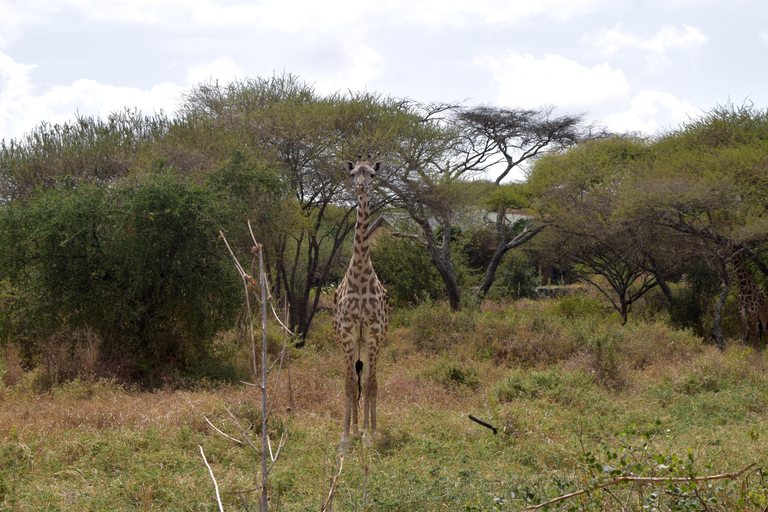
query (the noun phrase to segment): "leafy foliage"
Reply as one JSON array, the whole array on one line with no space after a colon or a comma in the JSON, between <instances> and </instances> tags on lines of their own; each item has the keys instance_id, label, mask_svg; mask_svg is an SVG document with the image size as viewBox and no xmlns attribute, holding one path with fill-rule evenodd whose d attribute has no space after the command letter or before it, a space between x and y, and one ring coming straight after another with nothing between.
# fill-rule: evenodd
<instances>
[{"instance_id":1,"label":"leafy foliage","mask_svg":"<svg viewBox=\"0 0 768 512\"><path fill-rule=\"evenodd\" d=\"M92 117L78 116L75 122L62 125L51 125L44 122L33 130L20 142L12 140L6 144L4 140L0 143L0 203L29 199L39 188L45 190L59 185L74 186L85 184L104 184L128 176L135 167L150 154L152 145L168 134L174 123L162 114L148 117L135 110L127 109L110 114L106 120Z\"/></svg>"},{"instance_id":2,"label":"leafy foliage","mask_svg":"<svg viewBox=\"0 0 768 512\"><path fill-rule=\"evenodd\" d=\"M768 498L764 481L764 469L753 464L728 474L712 475L712 463L701 465L690 448L684 456L668 450L661 452L655 447L658 436L672 438L673 434L669 429L664 430L659 420L646 428L630 427L614 436L611 443L604 444L601 451L583 451L579 456L579 468L583 471L576 481L556 481L556 491L560 496L548 500L527 488L510 494L515 499L534 506L525 510L542 507L566 510L601 510L619 508L626 508L629 503L642 510L663 511L762 510ZM577 482L584 487L577 490Z\"/></svg>"},{"instance_id":3,"label":"leafy foliage","mask_svg":"<svg viewBox=\"0 0 768 512\"><path fill-rule=\"evenodd\" d=\"M135 186L123 185L109 188L85 186L69 190L52 190L40 195L24 207L15 205L4 209L0 221L1 245L9 250L2 263L11 280L29 299L28 325L41 329L40 336L49 335L65 326L75 329L91 328L103 341L105 350L113 356L123 358L137 371L144 374L169 365L188 368L203 354L216 332L231 321L239 306L238 284L216 235L231 222L227 205L214 193L161 175ZM23 347L28 358L40 353L41 337Z\"/></svg>"},{"instance_id":4,"label":"leafy foliage","mask_svg":"<svg viewBox=\"0 0 768 512\"><path fill-rule=\"evenodd\" d=\"M424 300L434 300L441 296L444 288L439 275L430 261L427 250L411 239L400 238L384 235L378 238L377 242L371 249L371 256L377 275L387 288L391 303L395 307L401 307L418 303Z\"/></svg>"},{"instance_id":5,"label":"leafy foliage","mask_svg":"<svg viewBox=\"0 0 768 512\"><path fill-rule=\"evenodd\" d=\"M500 267L498 279L496 285L504 291L504 295L516 299L525 298L529 298L533 299L539 297L536 288L542 284L542 280L539 275L538 268L531 262L527 256L518 251L510 251L503 260Z\"/></svg>"}]
</instances>

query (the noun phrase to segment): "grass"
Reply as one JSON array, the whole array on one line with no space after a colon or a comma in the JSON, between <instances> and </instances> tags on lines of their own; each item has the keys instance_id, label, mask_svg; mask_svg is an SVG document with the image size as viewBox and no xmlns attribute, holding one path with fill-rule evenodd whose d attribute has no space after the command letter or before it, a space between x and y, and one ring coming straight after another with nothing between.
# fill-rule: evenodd
<instances>
[{"instance_id":1,"label":"grass","mask_svg":"<svg viewBox=\"0 0 768 512\"><path fill-rule=\"evenodd\" d=\"M620 467L618 461L636 460L643 468L658 470L661 458L683 473L712 474L735 471L753 462L765 467L768 460L768 360L764 353L734 345L721 352L689 333L673 330L661 322L635 322L624 326L604 308L552 301L487 306L450 316L443 304L426 304L412 310L394 312L390 334L379 364L379 433L372 446L362 451L358 441L345 461L334 497L334 510L430 511L437 510L514 510L609 478L597 468ZM219 484L225 510L245 510L237 491L253 489L257 463L251 452L213 431L204 420L206 415L224 431L235 434L235 427L220 414L226 405L255 436L260 425L254 387L202 382L196 387L143 392L109 381L74 380L45 392L36 391L33 371L0 388L0 510L167 510L218 511L213 485L197 446L202 446ZM344 399L342 377L326 314L319 316L306 348L292 352L293 409L289 412L285 380L278 385L272 429L289 431L288 441L271 476L272 508L287 511L318 510L337 462L335 454L340 435ZM563 510L579 504L584 510L611 510L619 497L632 510L641 510L641 499L651 500L651 490L624 486L562 503ZM753 503L765 508L766 489L753 474L747 485ZM470 413L500 429L497 435L468 419ZM737 485L718 490L735 503L742 489ZM254 495L244 495L249 510L258 510Z\"/></svg>"}]
</instances>

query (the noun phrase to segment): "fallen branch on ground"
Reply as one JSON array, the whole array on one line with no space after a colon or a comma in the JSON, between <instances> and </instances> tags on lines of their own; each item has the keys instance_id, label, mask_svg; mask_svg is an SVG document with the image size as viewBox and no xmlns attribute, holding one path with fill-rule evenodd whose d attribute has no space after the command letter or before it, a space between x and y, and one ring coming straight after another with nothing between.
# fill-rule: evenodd
<instances>
[{"instance_id":1,"label":"fallen branch on ground","mask_svg":"<svg viewBox=\"0 0 768 512\"><path fill-rule=\"evenodd\" d=\"M673 478L655 477L636 477L628 476L620 477L589 489L577 491L566 495L561 496L540 504L528 507L523 509L524 511L533 510L537 510L561 501L597 490L617 485L623 483L647 483L654 484L676 482L702 482L725 479L733 479L738 478L757 464L753 463L734 473L728 473L724 474L700 477L677 477Z\"/></svg>"},{"instance_id":2,"label":"fallen branch on ground","mask_svg":"<svg viewBox=\"0 0 768 512\"><path fill-rule=\"evenodd\" d=\"M492 430L495 435L498 431L497 428L492 425L477 418L470 414L469 419L483 426Z\"/></svg>"}]
</instances>

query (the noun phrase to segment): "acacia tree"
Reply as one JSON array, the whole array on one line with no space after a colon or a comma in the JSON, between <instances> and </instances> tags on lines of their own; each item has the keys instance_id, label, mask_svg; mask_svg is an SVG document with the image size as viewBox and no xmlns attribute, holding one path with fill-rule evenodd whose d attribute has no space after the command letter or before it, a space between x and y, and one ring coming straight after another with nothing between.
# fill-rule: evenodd
<instances>
[{"instance_id":1,"label":"acacia tree","mask_svg":"<svg viewBox=\"0 0 768 512\"><path fill-rule=\"evenodd\" d=\"M383 176L384 186L392 196L394 205L406 211L418 228L419 233L396 233L396 235L414 239L427 249L432 263L440 275L445 287L450 307L454 312L460 308L461 294L451 256L451 244L453 224L457 209L470 204L473 200L461 184L483 162L478 154L469 154L461 147L458 126L451 116L456 107L445 104L421 105L410 102L407 106L410 123L404 127L403 136L387 155L388 172Z\"/></svg>"},{"instance_id":2,"label":"acacia tree","mask_svg":"<svg viewBox=\"0 0 768 512\"><path fill-rule=\"evenodd\" d=\"M58 185L73 187L86 184L104 185L129 175L150 152L155 144L168 134L173 122L161 113L153 116L144 116L138 110L127 109L112 113L105 119L94 117L78 116L74 122L54 125L42 123L19 140L0 141L0 204L28 200L35 192L52 188Z\"/></svg>"},{"instance_id":3,"label":"acacia tree","mask_svg":"<svg viewBox=\"0 0 768 512\"><path fill-rule=\"evenodd\" d=\"M520 233L515 233L505 224L507 208L520 205L510 201L509 187L501 187L500 182L515 168L549 148L561 147L573 143L583 135L581 116L552 117L552 109L515 110L480 107L466 109L447 104L413 105L415 114L421 117L420 126L430 128L433 134L427 145L419 137L416 144L409 144L406 138L387 162L394 165L386 186L396 199L395 203L407 212L418 227L418 233L399 233L419 242L428 250L431 260L444 282L451 310L460 309L461 293L451 258L451 244L454 222L464 208L477 205L477 197L472 197L466 183L503 161L506 166L494 184L504 191L494 194L490 203L497 214L495 226L498 239L498 247L487 268L478 295L481 299L493 283L497 267L506 252L527 242L542 230L546 224L530 222ZM516 200L525 196L514 193Z\"/></svg>"},{"instance_id":4,"label":"acacia tree","mask_svg":"<svg viewBox=\"0 0 768 512\"><path fill-rule=\"evenodd\" d=\"M566 148L594 135L590 127L584 126L584 115L572 115L554 116L554 109L550 107L535 109L511 109L480 106L461 110L457 114L464 139L464 151L475 159L475 165L480 164L480 170L485 170L491 165L503 168L493 183L500 189L494 193L488 205L496 214L494 225L497 238L497 247L486 269L483 280L477 292L478 297L482 299L493 283L499 265L503 257L508 251L529 241L546 227L546 223L539 220L532 220L526 224L522 232L515 234L506 226L506 210L528 206L525 194L520 194L516 187L502 187L501 183L512 170L523 165L547 151Z\"/></svg>"},{"instance_id":5,"label":"acacia tree","mask_svg":"<svg viewBox=\"0 0 768 512\"><path fill-rule=\"evenodd\" d=\"M212 124L233 134L231 143L280 169L284 183L289 192L283 207L282 222L262 238L274 264L270 269L273 291L285 294L290 302L290 326L301 338L305 337L318 306L320 285L343 275L348 237L354 227L357 200L341 161L353 158L360 153L371 154L385 161L387 170L398 169L400 149L406 146L418 151L433 135L429 128L420 124L421 118L414 115L412 102L387 98L367 93L318 95L311 86L289 75L231 83L223 87L216 84L203 84L189 94L182 109L183 115L198 125ZM373 191L370 207L372 216L389 203L390 196Z\"/></svg>"},{"instance_id":6,"label":"acacia tree","mask_svg":"<svg viewBox=\"0 0 768 512\"><path fill-rule=\"evenodd\" d=\"M567 267L577 276L592 283L610 300L625 322L633 304L659 282L656 275L662 275L661 268L656 272L649 272L658 239L647 225L618 217L617 212L621 204L621 190L624 185L650 158L649 144L644 140L622 137L614 137L585 143L568 151L550 154L537 161L529 177L529 185L536 196L536 211L550 226L549 234L539 241L539 252L551 261ZM591 279L593 275L603 276L611 289L605 289L598 281Z\"/></svg>"},{"instance_id":7,"label":"acacia tree","mask_svg":"<svg viewBox=\"0 0 768 512\"><path fill-rule=\"evenodd\" d=\"M752 105L735 106L728 105L715 108L703 116L660 138L653 146L655 155L652 164L636 174L626 188L625 214L669 230L699 249L700 254L707 255L711 266L720 272L722 291L715 313L713 336L722 344L723 337L719 323L722 307L730 290L729 263L734 251L742 251L767 276L768 268L760 256L768 241L768 216L766 212L768 181L768 110L757 109Z\"/></svg>"}]
</instances>

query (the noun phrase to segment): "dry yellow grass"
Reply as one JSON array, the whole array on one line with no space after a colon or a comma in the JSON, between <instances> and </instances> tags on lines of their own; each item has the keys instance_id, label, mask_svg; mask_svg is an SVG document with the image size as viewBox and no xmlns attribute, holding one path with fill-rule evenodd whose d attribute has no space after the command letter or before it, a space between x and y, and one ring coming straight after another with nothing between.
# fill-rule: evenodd
<instances>
[{"instance_id":1,"label":"dry yellow grass","mask_svg":"<svg viewBox=\"0 0 768 512\"><path fill-rule=\"evenodd\" d=\"M424 325L416 330L412 323L441 312L422 311L393 325L379 368L379 437L366 454L367 474L358 448L350 456L337 486L337 510L361 509L365 497L368 510L473 510L514 509L523 503L509 500L509 492L528 488L542 496L559 492L555 480L575 488L585 484L579 457L585 449L599 454L603 446L618 449L616 433L633 426L654 425L653 450L685 455L687 449L716 472L733 470L752 461L765 465L768 454L768 363L764 354L734 346L724 353L658 323L620 326L608 319L557 319L546 304L522 303L520 310L494 304L466 314L472 326L453 325L457 343ZM197 447L201 444L218 479L227 511L243 508L235 491L254 487L254 454L215 432L205 421L206 414L220 429L237 436L236 427L220 413L229 407L256 439L258 431L257 389L248 385L200 383L199 389L163 389L147 393L109 381L74 381L41 393L33 391L34 374L27 374L16 386L0 386L0 510L216 510L212 484ZM292 351L291 379L294 406L290 413L286 371L275 391L273 380L269 390L274 399L273 433L289 431L288 441L272 476L274 499L280 498L280 510L319 510L320 495L326 491L341 430L344 397L338 352L326 338L328 318L320 318L306 348ZM468 419L470 413L498 427L498 435ZM515 353L505 349L527 344L527 351ZM437 348L425 346L419 336L426 336ZM612 372L620 372L622 380L618 387ZM436 374L447 369L458 370L453 374Z\"/></svg>"}]
</instances>

